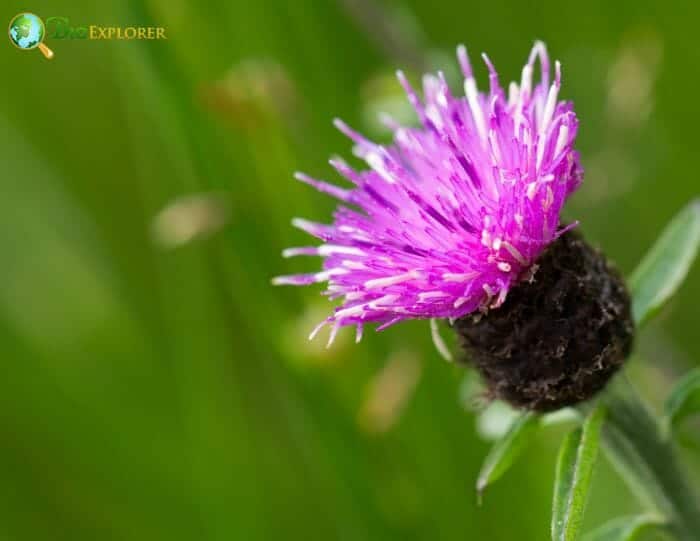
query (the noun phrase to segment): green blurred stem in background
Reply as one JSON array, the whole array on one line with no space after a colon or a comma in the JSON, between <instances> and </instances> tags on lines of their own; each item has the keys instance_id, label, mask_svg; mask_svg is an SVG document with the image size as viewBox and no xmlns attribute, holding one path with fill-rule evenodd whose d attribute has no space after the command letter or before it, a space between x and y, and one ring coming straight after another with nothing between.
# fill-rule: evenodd
<instances>
[{"instance_id":1,"label":"green blurred stem in background","mask_svg":"<svg viewBox=\"0 0 700 541\"><path fill-rule=\"evenodd\" d=\"M604 399L608 405L608 417L603 430L603 446L613 465L645 507L650 511L663 517L669 531L678 541L697 541L700 537L700 515L697 497L688 483L688 477L682 469L671 440L663 437L659 421L627 381L622 379L614 383Z\"/></svg>"}]
</instances>

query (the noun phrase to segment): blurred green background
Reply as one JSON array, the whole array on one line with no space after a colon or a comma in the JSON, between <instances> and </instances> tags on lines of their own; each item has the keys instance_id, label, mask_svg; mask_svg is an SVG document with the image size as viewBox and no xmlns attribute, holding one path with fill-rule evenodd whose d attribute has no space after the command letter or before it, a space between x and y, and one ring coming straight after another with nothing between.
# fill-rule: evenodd
<instances>
[{"instance_id":1,"label":"blurred green background","mask_svg":"<svg viewBox=\"0 0 700 541\"><path fill-rule=\"evenodd\" d=\"M407 115L393 70L401 66L416 79L421 70L442 68L455 75L454 45L464 41L475 60L487 50L505 82L517 77L534 39L543 39L564 68L563 97L575 100L581 123L579 142L587 180L566 208L567 218L582 220L582 230L628 273L672 214L700 191L697 169L700 4L685 2L515 2L323 0L205 0L34 0L30 3L5 0L0 11L5 22L19 11L70 18L72 25L165 26L167 42L46 40L57 56L49 63L37 51L20 52L7 41L0 49L4 83L0 87L0 367L0 539L139 539L547 540L554 458L562 429L548 430L508 476L491 489L479 509L472 487L491 434L505 418L494 408L475 416L464 397L464 370L441 361L430 342L427 323L414 322L367 335L358 346L345 331L330 351L305 336L331 307L318 289L272 288L271 276L316 268L317 261L282 260L280 250L309 241L288 224L294 215L327 221L334 202L291 179L295 169L334 180L326 160L335 152L349 157L350 145L330 124L335 115L383 140L373 115L380 109ZM697 265L676 299L638 341L640 357L628 374L652 400L658 400L676 377L700 360L697 336L700 269ZM588 525L638 508L604 460L597 471ZM484 66L476 67L483 88L487 85Z\"/></svg>"}]
</instances>

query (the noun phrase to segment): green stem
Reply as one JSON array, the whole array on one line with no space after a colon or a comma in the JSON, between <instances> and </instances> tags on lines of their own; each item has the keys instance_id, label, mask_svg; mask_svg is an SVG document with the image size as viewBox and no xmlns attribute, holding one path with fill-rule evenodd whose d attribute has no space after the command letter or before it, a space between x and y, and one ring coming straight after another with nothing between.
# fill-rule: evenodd
<instances>
[{"instance_id":1,"label":"green stem","mask_svg":"<svg viewBox=\"0 0 700 541\"><path fill-rule=\"evenodd\" d=\"M632 491L648 509L664 517L669 531L679 541L700 541L700 506L697 496L687 482L688 478L682 470L672 442L662 436L661 428L656 416L639 397L629 383L622 376L602 398L609 406L609 415L603 434L604 447L614 466L626 481Z\"/></svg>"}]
</instances>

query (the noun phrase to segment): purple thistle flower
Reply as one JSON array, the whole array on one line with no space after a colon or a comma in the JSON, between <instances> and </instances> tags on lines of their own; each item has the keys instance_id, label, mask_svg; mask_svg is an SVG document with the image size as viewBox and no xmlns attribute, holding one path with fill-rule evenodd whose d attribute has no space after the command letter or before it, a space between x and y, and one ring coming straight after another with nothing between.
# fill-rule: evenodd
<instances>
[{"instance_id":1,"label":"purple thistle flower","mask_svg":"<svg viewBox=\"0 0 700 541\"><path fill-rule=\"evenodd\" d=\"M565 232L559 225L561 206L581 182L583 173L574 144L578 122L571 103L558 100L561 81L560 63L556 62L554 80L550 85L550 64L544 43L536 42L522 71L520 84L510 83L507 96L487 55L482 55L489 72L489 93L478 92L465 47L459 46L456 53L464 76L465 97L453 96L442 73L423 76L423 102L400 71L397 76L420 120L420 128L402 127L389 118L384 119L395 135L390 146L374 144L337 119L334 125L355 143L354 153L368 164L369 170L357 171L338 158L329 163L355 186L349 190L298 173L296 178L342 201L330 226L295 218L292 224L323 241L320 246L286 249L283 256L312 255L324 257L323 272L277 277L272 283L298 285L328 281L326 296L344 299L341 305L310 334L312 339L323 325L332 324L330 344L340 326L356 325L359 341L364 323L380 323L378 331L408 318L460 318L475 311L496 308L504 302L511 287L534 273L534 263L546 247ZM534 64L540 58L541 80L533 84Z\"/></svg>"}]
</instances>

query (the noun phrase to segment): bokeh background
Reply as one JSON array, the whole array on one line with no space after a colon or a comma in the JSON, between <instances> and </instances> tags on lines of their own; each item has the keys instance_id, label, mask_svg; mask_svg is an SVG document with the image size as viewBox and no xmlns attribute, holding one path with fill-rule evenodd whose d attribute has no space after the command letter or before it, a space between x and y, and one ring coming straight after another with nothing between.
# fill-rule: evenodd
<instances>
[{"instance_id":1,"label":"bokeh background","mask_svg":"<svg viewBox=\"0 0 700 541\"><path fill-rule=\"evenodd\" d=\"M563 97L574 100L581 120L579 147L588 174L565 212L628 273L664 225L698 190L698 92L700 57L697 33L700 4L687 2L578 2L287 0L105 0L3 1L0 20L27 9L43 17L66 16L75 25L165 26L169 39L163 42L47 41L56 59L0 45L0 187L0 538L10 540L142 539L547 540L554 458L564 428L550 428L477 508L473 484L491 437L508 422L508 412L497 406L474 412L472 377L437 357L424 321L367 334L358 346L345 331L330 351L305 336L331 307L318 289L272 288L270 277L313 268L316 262L282 260L281 249L308 241L288 224L294 215L326 221L334 202L291 179L294 170L334 179L326 160L334 153L350 156L350 145L330 124L336 115L380 140L386 139L374 116L383 109L412 122L392 72L402 66L415 80L423 70L443 68L457 85L454 46L465 42L474 57L487 50L505 82L517 77L534 39L543 39L564 68ZM639 356L627 375L656 403L676 377L700 360L698 334L700 269L697 265L675 301L638 341ZM587 520L589 527L638 507L605 461L600 461ZM485 68L475 68L486 86Z\"/></svg>"}]
</instances>

